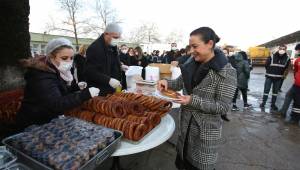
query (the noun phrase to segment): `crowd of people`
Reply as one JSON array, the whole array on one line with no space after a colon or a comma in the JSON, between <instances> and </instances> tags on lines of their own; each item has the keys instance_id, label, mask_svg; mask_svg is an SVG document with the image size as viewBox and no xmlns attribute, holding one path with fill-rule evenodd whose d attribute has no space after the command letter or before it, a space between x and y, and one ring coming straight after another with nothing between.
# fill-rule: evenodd
<instances>
[{"instance_id":1,"label":"crowd of people","mask_svg":"<svg viewBox=\"0 0 300 170\"><path fill-rule=\"evenodd\" d=\"M74 50L70 41L64 38L53 39L47 44L45 57L35 57L21 62L28 70L25 75L26 82L24 99L17 115L17 121L21 129L29 125L47 123L53 118L71 109L96 96L104 96L114 93L118 87L126 88L125 73L129 66L140 66L144 68L151 63L168 63L181 68L181 74L176 80L159 80L157 86L159 91L170 89L177 90L183 90L183 95L174 101L181 104L178 142L176 147L178 154L175 163L178 169L187 169L191 170L206 169L211 170L215 168L218 153L217 149L222 141L222 119L229 121L227 114L230 109L237 111L236 101L240 91L242 95L245 109L251 107L247 100L248 84L252 67L247 55L244 51L234 52L229 49L223 49L215 47L220 39L213 29L206 27L200 27L190 33L190 44L184 49L177 50L177 43L172 43L170 51L162 51L155 50L150 54L143 52L141 47L129 47L124 44L118 47L115 42L121 37L122 29L118 24L108 24L103 34L90 45L81 46L78 53L74 56ZM260 107L265 108L271 86L272 90L271 110L278 111L276 101L279 90L290 63L287 55L285 46L280 46L278 52L268 58L266 64L266 78L263 99ZM295 82L286 95L284 104L280 112L285 115L292 100L294 100L292 112L292 119L296 121L300 120L300 57L295 62ZM300 45L297 45L295 49L300 56Z\"/></svg>"}]
</instances>

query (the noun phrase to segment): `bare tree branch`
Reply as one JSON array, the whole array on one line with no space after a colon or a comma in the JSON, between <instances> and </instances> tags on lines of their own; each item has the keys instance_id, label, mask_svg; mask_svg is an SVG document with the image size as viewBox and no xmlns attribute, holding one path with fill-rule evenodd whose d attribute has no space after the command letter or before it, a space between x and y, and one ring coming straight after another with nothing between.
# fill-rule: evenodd
<instances>
[{"instance_id":1,"label":"bare tree branch","mask_svg":"<svg viewBox=\"0 0 300 170\"><path fill-rule=\"evenodd\" d=\"M92 31L100 35L104 30L107 25L108 24L113 22L118 23L122 22L120 21L122 20L118 19L116 10L112 7L110 1L108 0L94 0L95 4L93 5L96 16L93 17L94 20L93 24L90 24Z\"/></svg>"},{"instance_id":2,"label":"bare tree branch","mask_svg":"<svg viewBox=\"0 0 300 170\"><path fill-rule=\"evenodd\" d=\"M183 36L183 34L179 31L173 30L175 31L170 32L167 36L165 40L166 43L175 43L173 42L177 43L182 42Z\"/></svg>"},{"instance_id":3,"label":"bare tree branch","mask_svg":"<svg viewBox=\"0 0 300 170\"><path fill-rule=\"evenodd\" d=\"M141 43L149 43L160 42L159 36L158 29L157 25L153 23L146 23L142 24L142 25L131 32L129 37L129 41L140 44Z\"/></svg>"}]
</instances>

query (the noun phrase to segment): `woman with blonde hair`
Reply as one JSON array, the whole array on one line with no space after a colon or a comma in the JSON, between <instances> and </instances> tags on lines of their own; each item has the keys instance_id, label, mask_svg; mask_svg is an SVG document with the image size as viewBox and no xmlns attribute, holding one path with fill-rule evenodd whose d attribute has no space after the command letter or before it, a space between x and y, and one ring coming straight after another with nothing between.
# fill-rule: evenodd
<instances>
[{"instance_id":1,"label":"woman with blonde hair","mask_svg":"<svg viewBox=\"0 0 300 170\"><path fill-rule=\"evenodd\" d=\"M86 61L86 53L88 46L89 45L84 44L82 45L81 45L78 52L74 57L74 67L75 65L74 71L74 73L75 79L78 81L76 82L85 81L84 74L84 68Z\"/></svg>"}]
</instances>

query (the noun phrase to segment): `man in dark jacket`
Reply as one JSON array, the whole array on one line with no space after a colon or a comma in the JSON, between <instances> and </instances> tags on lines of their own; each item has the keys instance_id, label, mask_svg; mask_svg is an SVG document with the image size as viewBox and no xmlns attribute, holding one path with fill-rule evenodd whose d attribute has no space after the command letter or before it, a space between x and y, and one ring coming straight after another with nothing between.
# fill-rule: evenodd
<instances>
[{"instance_id":1,"label":"man in dark jacket","mask_svg":"<svg viewBox=\"0 0 300 170\"><path fill-rule=\"evenodd\" d=\"M127 87L126 81L126 77L125 73L128 68L128 67L130 64L129 55L127 54L128 52L128 48L126 44L122 44L124 45L121 45L121 49L119 55L120 62L121 62L122 71L121 75L122 73L121 81L122 79L121 83L123 88L126 89Z\"/></svg>"},{"instance_id":2,"label":"man in dark jacket","mask_svg":"<svg viewBox=\"0 0 300 170\"><path fill-rule=\"evenodd\" d=\"M115 92L115 88L121 87L121 64L118 55L117 47L115 41L120 38L121 34L121 27L117 24L113 23L108 25L105 30L103 34L91 44L87 50L87 57L86 68L85 73L87 82L89 86L94 86L100 89L100 95L105 96L108 94Z\"/></svg>"},{"instance_id":3,"label":"man in dark jacket","mask_svg":"<svg viewBox=\"0 0 300 170\"><path fill-rule=\"evenodd\" d=\"M283 80L285 71L287 70L290 63L290 59L286 53L286 47L285 45L281 45L280 47L279 45L279 50L272 56L267 59L266 62L265 66L266 70L266 78L264 88L263 100L260 106L263 110L267 101L269 92L272 85L272 91L271 110L274 111L278 111L278 109L276 105L275 105L277 98L278 92L280 88L281 81Z\"/></svg>"}]
</instances>

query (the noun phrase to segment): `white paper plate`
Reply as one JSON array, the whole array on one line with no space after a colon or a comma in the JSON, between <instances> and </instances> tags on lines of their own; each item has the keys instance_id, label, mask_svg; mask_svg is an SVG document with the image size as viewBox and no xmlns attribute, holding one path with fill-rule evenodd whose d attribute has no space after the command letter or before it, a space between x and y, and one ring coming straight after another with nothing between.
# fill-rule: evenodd
<instances>
[{"instance_id":1,"label":"white paper plate","mask_svg":"<svg viewBox=\"0 0 300 170\"><path fill-rule=\"evenodd\" d=\"M160 91L156 90L155 95L157 97L165 100L170 101L172 102L176 100L176 99L168 97L169 96L164 96Z\"/></svg>"}]
</instances>

